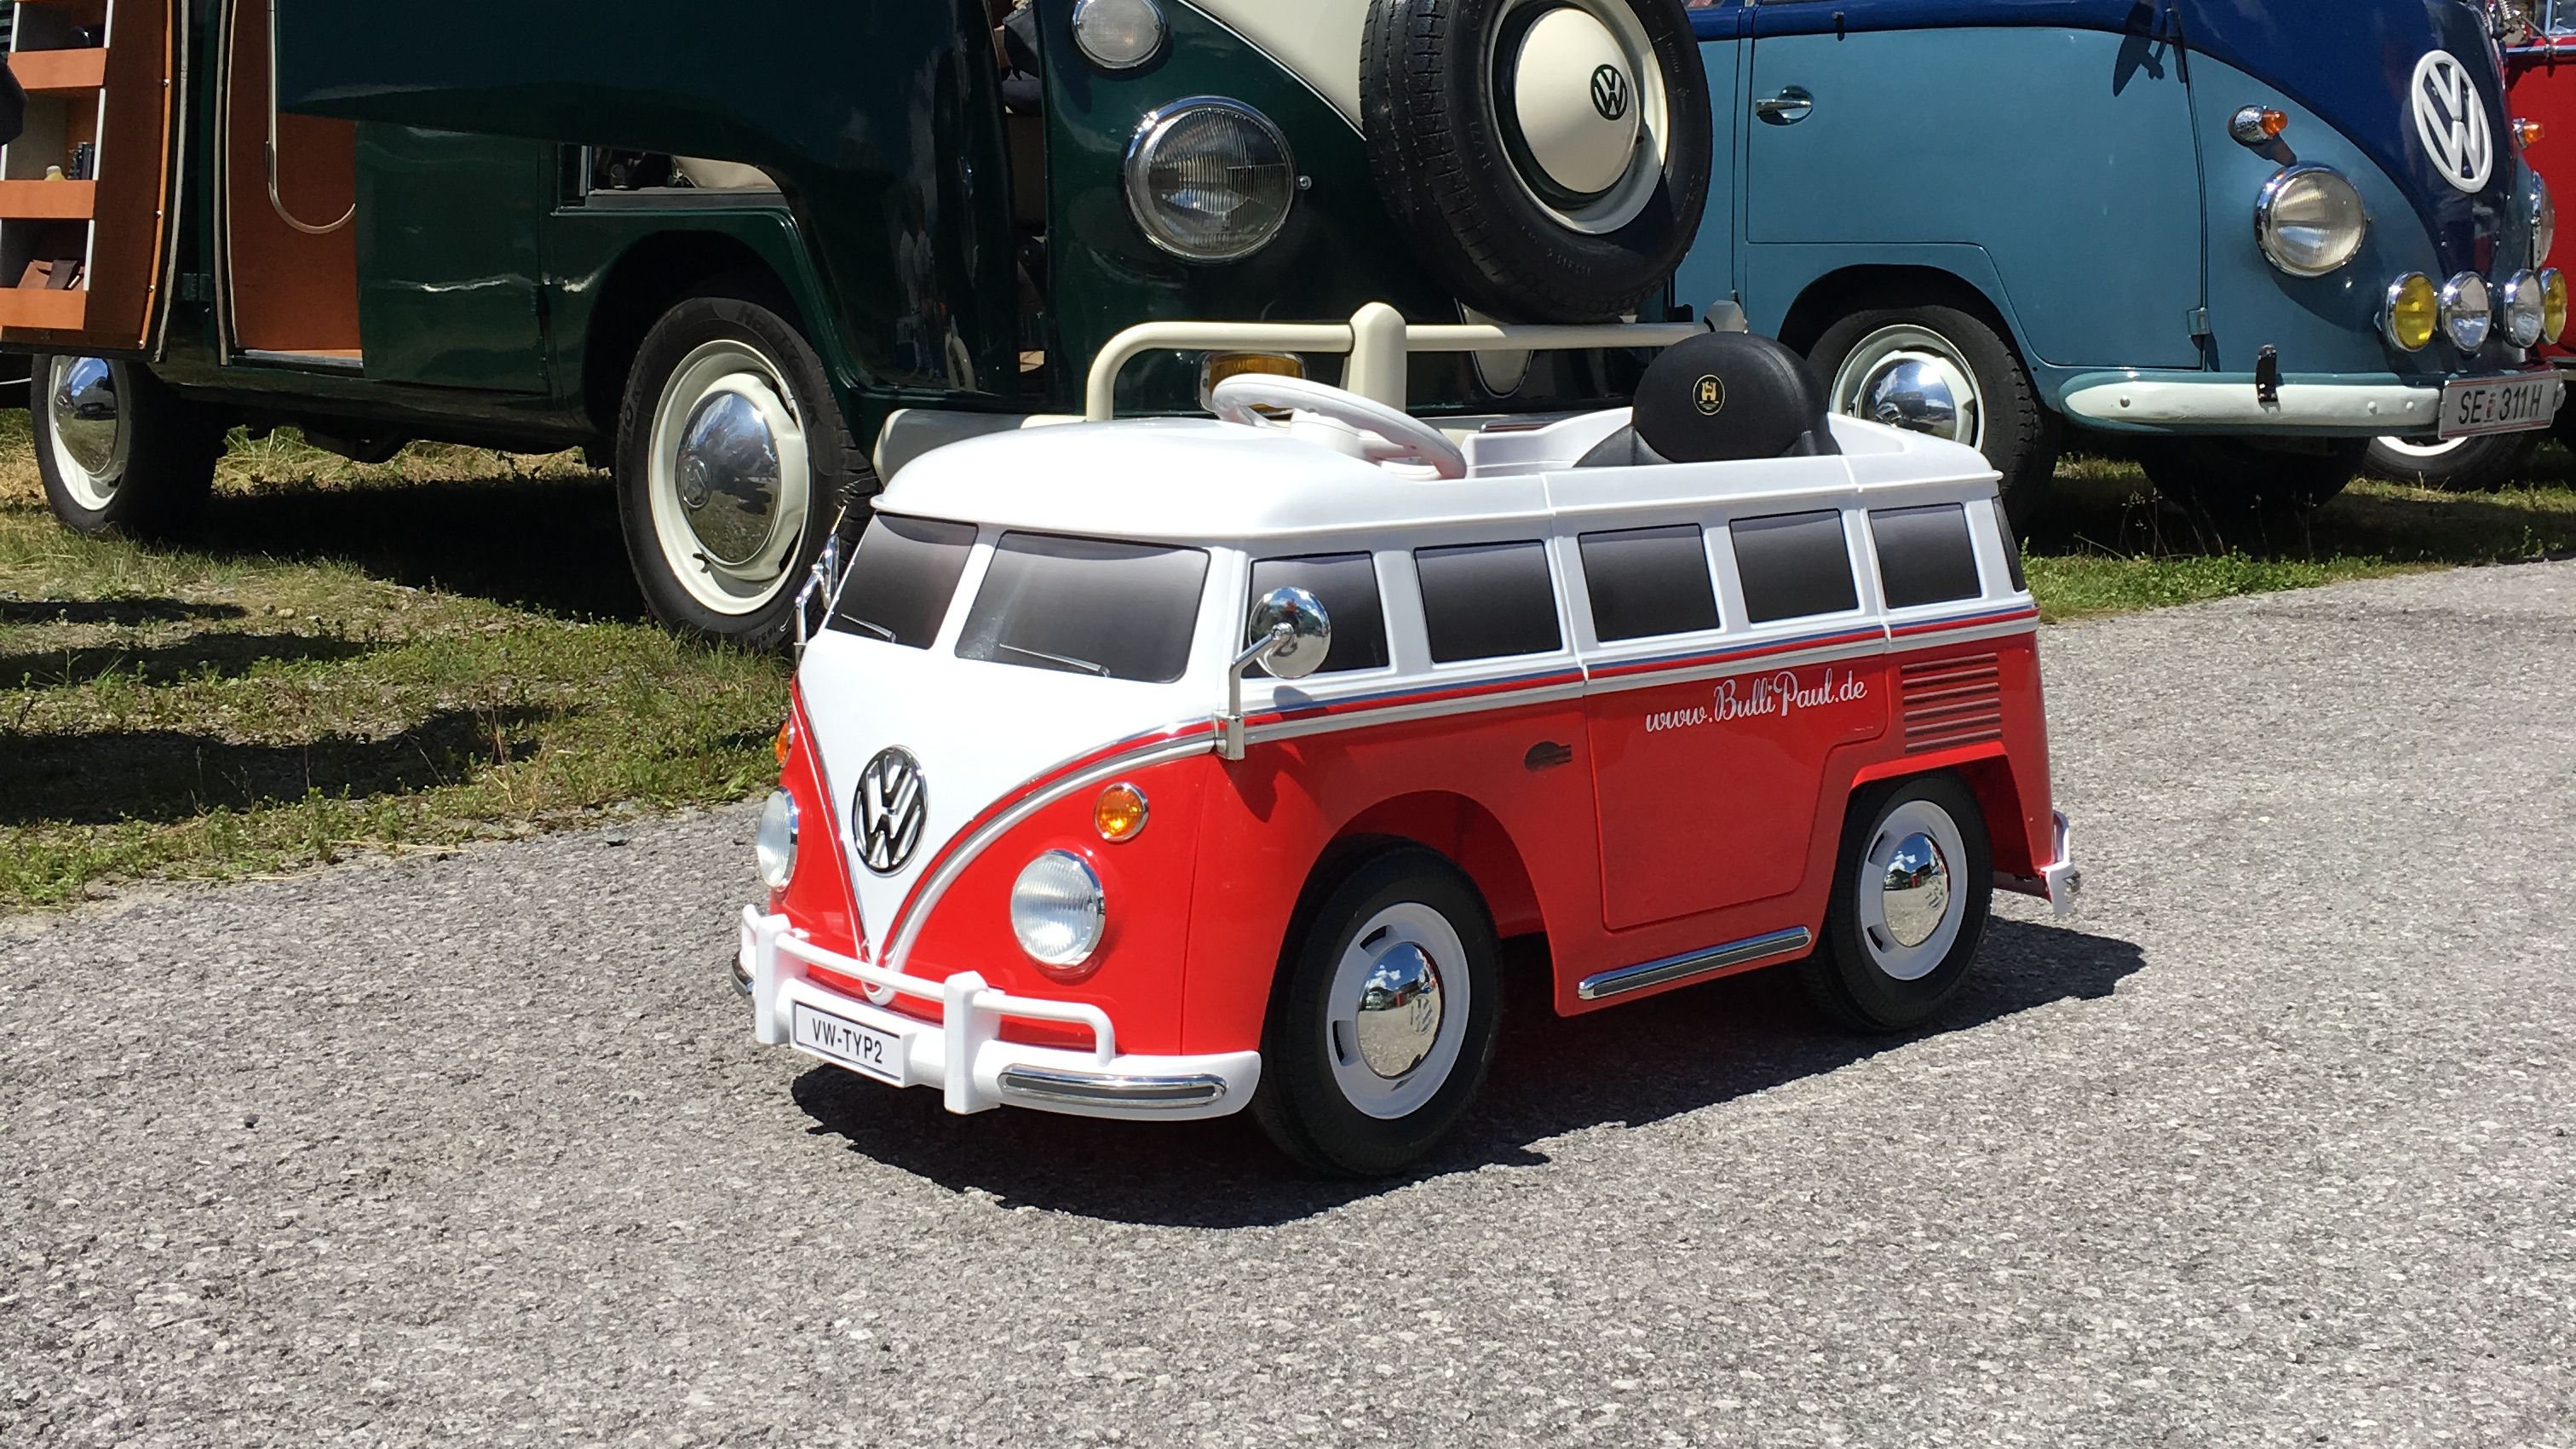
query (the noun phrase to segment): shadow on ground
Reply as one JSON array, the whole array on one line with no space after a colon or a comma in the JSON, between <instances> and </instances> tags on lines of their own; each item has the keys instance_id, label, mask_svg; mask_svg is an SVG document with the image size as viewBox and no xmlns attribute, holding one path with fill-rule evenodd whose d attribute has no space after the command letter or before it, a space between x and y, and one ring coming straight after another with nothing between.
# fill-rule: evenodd
<instances>
[{"instance_id":1,"label":"shadow on ground","mask_svg":"<svg viewBox=\"0 0 2576 1449\"><path fill-rule=\"evenodd\" d=\"M77 686L111 674L125 675L145 685L165 685L198 678L238 678L262 663L337 662L370 653L378 646L346 638L284 634L214 632L194 635L178 643L156 646L101 645L0 654L0 688L48 689Z\"/></svg>"},{"instance_id":2,"label":"shadow on ground","mask_svg":"<svg viewBox=\"0 0 2576 1449\"><path fill-rule=\"evenodd\" d=\"M1855 1039L1821 1026L1788 971L1764 970L1572 1020L1525 1007L1509 1017L1491 1077L1470 1119L1436 1157L1408 1179L1376 1183L1316 1180L1295 1174L1247 1117L1168 1125L1108 1123L1005 1108L966 1119L945 1115L935 1091L891 1091L837 1069L819 1067L799 1077L792 1090L818 1135L843 1136L853 1150L949 1187L991 1193L1007 1203L1126 1222L1211 1228L1274 1225L1300 1219L1419 1180L1483 1167L1543 1164L1546 1140L1590 1126L1648 1124L1830 1072L1924 1038L1969 1031L2054 1002L2103 999L2146 962L2133 944L2061 928L1996 920L1977 972L1941 1027L1911 1036ZM1521 1003L1545 992L1544 963L1522 951L1512 965L1513 998Z\"/></svg>"},{"instance_id":3,"label":"shadow on ground","mask_svg":"<svg viewBox=\"0 0 2576 1449\"><path fill-rule=\"evenodd\" d=\"M132 626L160 623L240 619L247 616L243 607L230 604L203 604L156 598L70 601L62 600L0 600L0 625L36 625L51 624Z\"/></svg>"},{"instance_id":4,"label":"shadow on ground","mask_svg":"<svg viewBox=\"0 0 2576 1449\"><path fill-rule=\"evenodd\" d=\"M384 739L333 733L298 744L237 743L206 735L174 731L108 731L84 734L0 734L0 746L11 766L0 774L0 826L46 823L112 824L125 820L168 822L190 819L215 809L239 810L299 802L313 793L355 799L408 794L465 779L534 752L536 743L526 727L550 714L537 709L445 710Z\"/></svg>"}]
</instances>

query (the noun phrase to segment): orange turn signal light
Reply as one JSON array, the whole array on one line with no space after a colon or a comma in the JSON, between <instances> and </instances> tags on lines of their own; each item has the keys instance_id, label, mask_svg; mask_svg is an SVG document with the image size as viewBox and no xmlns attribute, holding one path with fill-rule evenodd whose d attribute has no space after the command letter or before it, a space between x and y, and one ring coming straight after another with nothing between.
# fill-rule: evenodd
<instances>
[{"instance_id":1,"label":"orange turn signal light","mask_svg":"<svg viewBox=\"0 0 2576 1449\"><path fill-rule=\"evenodd\" d=\"M2513 123L2513 128L2519 144L2525 148L2536 145L2542 138L2546 130L2541 122L2523 118L2516 118Z\"/></svg>"},{"instance_id":2,"label":"orange turn signal light","mask_svg":"<svg viewBox=\"0 0 2576 1449\"><path fill-rule=\"evenodd\" d=\"M1149 807L1146 798L1136 786L1123 782L1106 787L1095 803L1094 821L1096 829L1103 839L1112 843L1125 842L1140 834L1148 819Z\"/></svg>"},{"instance_id":3,"label":"orange turn signal light","mask_svg":"<svg viewBox=\"0 0 2576 1449\"><path fill-rule=\"evenodd\" d=\"M783 769L788 761L794 742L794 721L792 716L780 726L774 741L774 753L778 765Z\"/></svg>"},{"instance_id":4,"label":"orange turn signal light","mask_svg":"<svg viewBox=\"0 0 2576 1449\"><path fill-rule=\"evenodd\" d=\"M2231 120L2231 136L2248 147L2263 147L2285 133L2289 119L2283 111L2269 107L2247 106L2239 110Z\"/></svg>"}]
</instances>

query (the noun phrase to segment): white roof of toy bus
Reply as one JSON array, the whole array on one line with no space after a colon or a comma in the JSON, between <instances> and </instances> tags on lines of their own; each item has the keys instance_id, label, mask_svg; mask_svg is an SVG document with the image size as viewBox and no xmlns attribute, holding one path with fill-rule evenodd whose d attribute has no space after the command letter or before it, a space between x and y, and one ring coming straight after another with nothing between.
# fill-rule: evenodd
<instances>
[{"instance_id":1,"label":"white roof of toy bus","mask_svg":"<svg viewBox=\"0 0 2576 1449\"><path fill-rule=\"evenodd\" d=\"M886 512L1005 528L1149 541L1212 543L1394 531L1549 517L1562 513L1678 507L1705 501L1741 502L1773 495L1815 499L1921 485L1992 481L1995 473L1975 450L1850 419L1833 420L1843 456L1566 471L1590 447L1628 422L1625 409L1575 417L1545 428L1477 436L1469 442L1470 475L1457 481L1377 466L1283 433L1209 420L1167 419L1040 427L982 437L938 448L905 466L876 502Z\"/></svg>"}]
</instances>

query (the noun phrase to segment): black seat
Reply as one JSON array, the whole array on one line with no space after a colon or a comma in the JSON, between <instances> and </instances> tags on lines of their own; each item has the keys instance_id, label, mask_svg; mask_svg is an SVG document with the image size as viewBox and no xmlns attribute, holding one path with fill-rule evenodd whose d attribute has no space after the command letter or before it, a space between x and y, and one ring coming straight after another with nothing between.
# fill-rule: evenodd
<instances>
[{"instance_id":1,"label":"black seat","mask_svg":"<svg viewBox=\"0 0 2576 1449\"><path fill-rule=\"evenodd\" d=\"M1694 337L1666 349L1648 367L1636 390L1633 422L1583 455L1577 467L1610 467L1839 454L1828 425L1824 389L1800 355L1775 340L1746 333L1720 332Z\"/></svg>"}]
</instances>

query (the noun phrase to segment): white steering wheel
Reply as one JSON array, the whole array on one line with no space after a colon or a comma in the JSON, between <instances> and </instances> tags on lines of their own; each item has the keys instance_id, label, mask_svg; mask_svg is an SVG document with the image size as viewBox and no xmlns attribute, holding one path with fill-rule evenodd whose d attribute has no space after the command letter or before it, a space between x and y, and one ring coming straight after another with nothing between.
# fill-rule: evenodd
<instances>
[{"instance_id":1,"label":"white steering wheel","mask_svg":"<svg viewBox=\"0 0 2576 1449\"><path fill-rule=\"evenodd\" d=\"M1360 456L1371 463L1416 462L1431 467L1441 479L1464 479L1468 468L1462 451L1438 429L1395 408L1345 390L1301 378L1272 374L1238 374L1219 383L1211 394L1211 410L1220 420L1253 427L1279 427L1278 423L1258 410L1265 407L1312 414L1343 424L1357 433Z\"/></svg>"}]
</instances>

